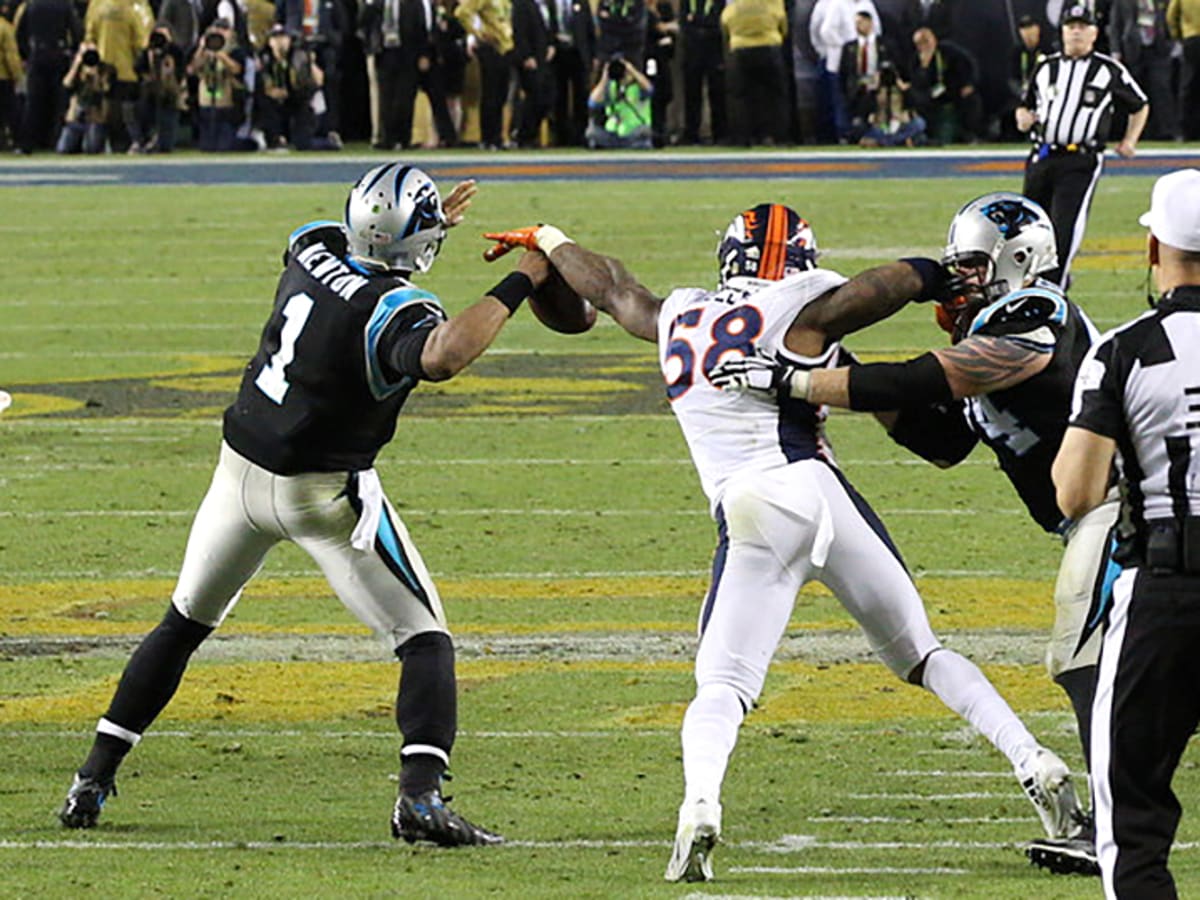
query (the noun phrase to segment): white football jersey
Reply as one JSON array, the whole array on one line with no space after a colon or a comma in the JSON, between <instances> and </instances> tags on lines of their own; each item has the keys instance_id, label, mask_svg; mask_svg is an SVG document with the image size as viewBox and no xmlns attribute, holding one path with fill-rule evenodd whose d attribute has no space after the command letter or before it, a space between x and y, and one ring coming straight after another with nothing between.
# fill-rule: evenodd
<instances>
[{"instance_id":1,"label":"white football jersey","mask_svg":"<svg viewBox=\"0 0 1200 900\"><path fill-rule=\"evenodd\" d=\"M658 318L659 360L672 408L680 424L711 507L715 511L728 478L743 471L768 469L815 456L833 462L832 452L823 432L827 408L796 400L783 400L751 392L723 391L711 384L707 375L727 354L751 354L758 350L777 355L802 368L828 367L839 364L839 345L834 341L816 358L800 358L784 349L785 334L799 312L815 299L846 282L846 278L829 270L813 269L776 282L736 277L714 292L696 288L678 288L663 301Z\"/></svg>"}]
</instances>

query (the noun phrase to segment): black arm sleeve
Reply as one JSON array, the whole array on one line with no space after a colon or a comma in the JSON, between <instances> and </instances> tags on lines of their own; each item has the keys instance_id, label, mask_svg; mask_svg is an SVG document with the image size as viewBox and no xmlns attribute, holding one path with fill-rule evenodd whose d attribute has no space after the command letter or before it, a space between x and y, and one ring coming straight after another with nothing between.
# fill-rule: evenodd
<instances>
[{"instance_id":1,"label":"black arm sleeve","mask_svg":"<svg viewBox=\"0 0 1200 900\"><path fill-rule=\"evenodd\" d=\"M876 363L854 366L849 369L848 382L850 409L858 411L877 412L907 409L951 401L953 396L944 371L940 363L932 353L926 353L914 359L901 363Z\"/></svg>"},{"instance_id":2,"label":"black arm sleeve","mask_svg":"<svg viewBox=\"0 0 1200 900\"><path fill-rule=\"evenodd\" d=\"M395 383L406 375L419 380L428 378L421 364L421 356L425 345L438 322L432 321L426 326L413 327L411 322L397 316L386 328L380 342L379 361L384 375L389 383Z\"/></svg>"},{"instance_id":3,"label":"black arm sleeve","mask_svg":"<svg viewBox=\"0 0 1200 900\"><path fill-rule=\"evenodd\" d=\"M962 401L906 409L901 412L889 433L894 441L920 457L941 466L952 466L966 458L979 440L965 418Z\"/></svg>"}]
</instances>

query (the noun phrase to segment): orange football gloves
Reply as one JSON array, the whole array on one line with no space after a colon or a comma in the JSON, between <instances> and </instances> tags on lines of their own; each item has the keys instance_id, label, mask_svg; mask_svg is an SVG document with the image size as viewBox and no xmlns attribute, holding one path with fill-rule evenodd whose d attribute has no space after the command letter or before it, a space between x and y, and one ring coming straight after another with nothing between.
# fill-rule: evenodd
<instances>
[{"instance_id":1,"label":"orange football gloves","mask_svg":"<svg viewBox=\"0 0 1200 900\"><path fill-rule=\"evenodd\" d=\"M483 258L489 262L493 262L516 247L522 247L528 250L534 250L538 249L536 233L541 226L535 225L498 232L483 233L483 238L498 242L483 252Z\"/></svg>"}]
</instances>

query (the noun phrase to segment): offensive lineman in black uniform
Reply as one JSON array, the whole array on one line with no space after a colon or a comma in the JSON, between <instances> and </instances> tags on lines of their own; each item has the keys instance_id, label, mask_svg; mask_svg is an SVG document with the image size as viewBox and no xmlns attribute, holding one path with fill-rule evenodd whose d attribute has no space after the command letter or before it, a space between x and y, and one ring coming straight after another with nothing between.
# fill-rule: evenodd
<instances>
[{"instance_id":1,"label":"offensive lineman in black uniform","mask_svg":"<svg viewBox=\"0 0 1200 900\"><path fill-rule=\"evenodd\" d=\"M368 171L350 191L343 223L317 222L298 229L290 238L272 312L234 403L226 410L220 458L213 481L195 517L179 578L165 618L135 649L59 814L67 828L94 827L122 760L174 695L190 656L229 612L273 545L288 539L312 555L344 605L385 640L402 662L395 714L402 736L400 792L390 821L394 837L450 845L499 843L503 838L464 819L445 804L439 791L457 729L454 653L438 594L401 520L385 496L373 466L376 455L390 440L408 394L421 380L442 381L461 371L490 345L512 313L548 272L544 256L527 252L512 273L474 304L449 319L435 296L411 284L410 275L430 269L449 227L461 222L475 192L474 182L459 183L443 205L434 183L421 170L394 162Z\"/></svg>"},{"instance_id":2,"label":"offensive lineman in black uniform","mask_svg":"<svg viewBox=\"0 0 1200 900\"><path fill-rule=\"evenodd\" d=\"M1062 534L1067 543L1055 588L1056 620L1046 660L1050 674L1071 699L1086 760L1099 645L1099 611L1109 582L1115 575L1108 558L1117 505L1111 497L1083 521L1068 523L1057 507L1050 469L1065 431L1076 370L1098 332L1084 313L1052 284L1036 277L1056 265L1053 227L1044 210L1023 196L1002 192L982 196L963 207L951 223L943 264L972 285L965 295L936 308L939 324L951 334L953 345L901 363L879 363L801 372L776 360L751 357L731 359L712 370L711 380L728 389L785 390L810 402L878 413L895 441L942 468L962 462L980 440L991 449L1034 520L1047 532ZM1031 843L1030 858L1054 871L1096 873L1094 846L1088 823L1081 820L1068 840L1039 840ZM771 378L755 377L769 370Z\"/></svg>"}]
</instances>

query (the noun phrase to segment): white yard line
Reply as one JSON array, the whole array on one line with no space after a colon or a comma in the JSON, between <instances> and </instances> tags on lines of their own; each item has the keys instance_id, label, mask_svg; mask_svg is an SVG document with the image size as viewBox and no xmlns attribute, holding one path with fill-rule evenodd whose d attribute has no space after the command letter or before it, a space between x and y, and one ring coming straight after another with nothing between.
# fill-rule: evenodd
<instances>
[{"instance_id":1,"label":"white yard line","mask_svg":"<svg viewBox=\"0 0 1200 900\"><path fill-rule=\"evenodd\" d=\"M510 508L501 507L466 509L422 509L402 508L397 510L404 516L505 517L536 517L559 518L582 517L639 517L662 518L667 517L710 518L708 511L703 509L664 510L660 508L650 509L602 509ZM58 510L0 510L0 518L32 520L67 518L149 518L193 516L195 508L182 509L142 510L70 509ZM956 508L936 509L878 508L877 512L883 517L921 516L972 517L1000 515L1027 515L1025 510L1016 508L981 510Z\"/></svg>"}]
</instances>

